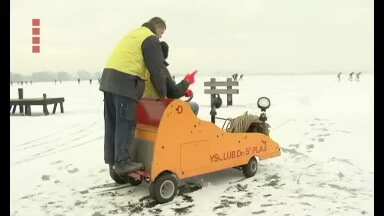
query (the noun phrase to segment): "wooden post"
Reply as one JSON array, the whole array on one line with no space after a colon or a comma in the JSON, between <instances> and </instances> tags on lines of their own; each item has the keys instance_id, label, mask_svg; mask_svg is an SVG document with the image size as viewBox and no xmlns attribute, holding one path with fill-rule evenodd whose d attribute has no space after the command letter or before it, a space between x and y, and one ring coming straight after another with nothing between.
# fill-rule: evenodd
<instances>
[{"instance_id":1,"label":"wooden post","mask_svg":"<svg viewBox=\"0 0 384 216\"><path fill-rule=\"evenodd\" d=\"M31 106L29 105L25 105L25 113L26 115L31 116Z\"/></svg>"},{"instance_id":2,"label":"wooden post","mask_svg":"<svg viewBox=\"0 0 384 216\"><path fill-rule=\"evenodd\" d=\"M60 107L61 113L64 113L63 102L60 102Z\"/></svg>"},{"instance_id":3,"label":"wooden post","mask_svg":"<svg viewBox=\"0 0 384 216\"><path fill-rule=\"evenodd\" d=\"M47 98L45 92L43 95L43 111L45 115L49 115L49 112L47 108L46 99Z\"/></svg>"},{"instance_id":4,"label":"wooden post","mask_svg":"<svg viewBox=\"0 0 384 216\"><path fill-rule=\"evenodd\" d=\"M54 104L53 112L51 113L55 114L56 109L57 105L57 103Z\"/></svg>"},{"instance_id":5,"label":"wooden post","mask_svg":"<svg viewBox=\"0 0 384 216\"><path fill-rule=\"evenodd\" d=\"M227 106L232 106L232 94L227 94ZM232 86L228 85L227 87L227 91L228 90L232 89ZM227 82L230 83L232 81L231 78L227 78Z\"/></svg>"},{"instance_id":6,"label":"wooden post","mask_svg":"<svg viewBox=\"0 0 384 216\"><path fill-rule=\"evenodd\" d=\"M211 94L211 107L212 107L214 99L214 94ZM215 78L211 78L211 81L209 82L214 83L216 82L216 79ZM212 89L216 89L216 86L212 85L211 88Z\"/></svg>"},{"instance_id":7,"label":"wooden post","mask_svg":"<svg viewBox=\"0 0 384 216\"><path fill-rule=\"evenodd\" d=\"M211 123L214 123L215 125L215 119L216 113L217 115L216 109L214 105L211 105L211 110L210 114L211 116Z\"/></svg>"},{"instance_id":8,"label":"wooden post","mask_svg":"<svg viewBox=\"0 0 384 216\"><path fill-rule=\"evenodd\" d=\"M19 99L23 99L23 88L18 88L18 93ZM24 108L23 105L20 105L19 107L20 113L23 113L24 112Z\"/></svg>"}]
</instances>

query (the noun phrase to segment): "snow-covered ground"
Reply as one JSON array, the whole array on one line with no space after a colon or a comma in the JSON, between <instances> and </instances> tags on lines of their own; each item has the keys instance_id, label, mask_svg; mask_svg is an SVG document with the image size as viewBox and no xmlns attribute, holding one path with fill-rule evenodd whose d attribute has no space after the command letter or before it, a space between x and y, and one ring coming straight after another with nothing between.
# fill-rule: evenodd
<instances>
[{"instance_id":1,"label":"snow-covered ground","mask_svg":"<svg viewBox=\"0 0 384 216\"><path fill-rule=\"evenodd\" d=\"M244 80L240 81L240 95L233 95L233 106L226 107L226 96L222 96L224 106L217 110L219 117L237 117L247 111L253 114L260 114L256 100L263 95L271 98L271 106L267 113L271 138L280 144L282 156L261 161L257 173L254 177L245 179L240 171L231 169L195 177L180 182L180 192L171 203L157 204L149 197L148 184L144 183L136 187L129 185L117 185L109 176L108 168L103 159L103 137L104 133L103 110L103 98L96 82L83 81L80 85L76 82L50 83L36 83L24 85L24 98L39 97L44 93L49 97L65 97L64 108L66 112L44 116L41 106L32 106L32 116L10 115L10 199L11 215L23 216L60 215L87 215L91 216L124 215L266 215L317 215L321 216L332 215L373 215L374 140L373 85L374 74L362 74L360 81L349 81L346 77L339 83L336 75L296 75L244 76ZM203 83L211 78L197 73L196 82L192 87L195 95L194 100L200 104L199 117L209 121L210 97L203 93ZM21 87L14 84L10 89L10 98L17 98L17 88ZM215 76L215 79L224 81L226 77ZM218 120L216 124L221 127L223 122ZM48 108L51 113L53 106L49 105Z\"/></svg>"}]
</instances>

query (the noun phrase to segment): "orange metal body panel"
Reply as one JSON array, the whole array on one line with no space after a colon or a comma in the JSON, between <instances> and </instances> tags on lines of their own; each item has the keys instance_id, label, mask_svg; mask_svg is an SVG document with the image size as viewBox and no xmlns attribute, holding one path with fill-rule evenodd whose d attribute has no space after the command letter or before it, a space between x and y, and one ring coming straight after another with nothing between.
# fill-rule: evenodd
<instances>
[{"instance_id":1,"label":"orange metal body panel","mask_svg":"<svg viewBox=\"0 0 384 216\"><path fill-rule=\"evenodd\" d=\"M136 137L148 140L154 143L153 157L150 177L152 181L163 171L170 171L176 174L180 179L243 165L247 164L250 158L254 156L258 156L260 160L280 156L280 148L278 144L269 137L260 133L228 133L221 129L211 122L202 120L196 117L186 102L179 100L173 100L168 104L163 113L158 127L152 125L138 124L136 132Z\"/></svg>"},{"instance_id":2,"label":"orange metal body panel","mask_svg":"<svg viewBox=\"0 0 384 216\"><path fill-rule=\"evenodd\" d=\"M158 128L156 127L143 124L137 124L136 128L135 137L135 138L139 138L154 142L156 141L157 134L157 130Z\"/></svg>"}]
</instances>

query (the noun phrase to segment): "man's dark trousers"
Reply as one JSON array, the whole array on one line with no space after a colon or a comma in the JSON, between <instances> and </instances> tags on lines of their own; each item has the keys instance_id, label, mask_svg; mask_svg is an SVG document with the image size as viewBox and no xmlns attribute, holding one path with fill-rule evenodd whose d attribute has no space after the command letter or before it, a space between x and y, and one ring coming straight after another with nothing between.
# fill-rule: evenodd
<instances>
[{"instance_id":1,"label":"man's dark trousers","mask_svg":"<svg viewBox=\"0 0 384 216\"><path fill-rule=\"evenodd\" d=\"M108 92L104 92L104 113L105 127L104 150L104 155L105 163L113 166L114 164L119 163L125 163L129 161L128 151L129 147L133 141L135 133L136 125L136 114L137 102L133 99L126 97L114 94Z\"/></svg>"}]
</instances>

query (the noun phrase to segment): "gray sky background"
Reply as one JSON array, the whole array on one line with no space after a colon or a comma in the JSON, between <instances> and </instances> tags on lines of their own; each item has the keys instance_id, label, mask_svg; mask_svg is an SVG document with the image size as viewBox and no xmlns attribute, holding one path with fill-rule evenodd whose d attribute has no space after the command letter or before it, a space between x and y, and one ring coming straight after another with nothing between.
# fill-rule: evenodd
<instances>
[{"instance_id":1,"label":"gray sky background","mask_svg":"<svg viewBox=\"0 0 384 216\"><path fill-rule=\"evenodd\" d=\"M198 68L200 74L221 73L230 74L235 72L247 74L260 73L281 73L344 72L361 71L365 73L373 73L374 31L374 10L373 0L192 0L38 0L12 0L10 10L10 62L11 72L25 74L41 71L50 71L54 72L65 71L72 73L81 70L92 72L101 71L111 51L121 38L130 30L137 27L154 16L159 16L166 20L167 29L162 39L170 45L169 61L169 70L175 74L184 74ZM39 18L41 22L41 53L37 54L32 53L32 18Z\"/></svg>"}]
</instances>

